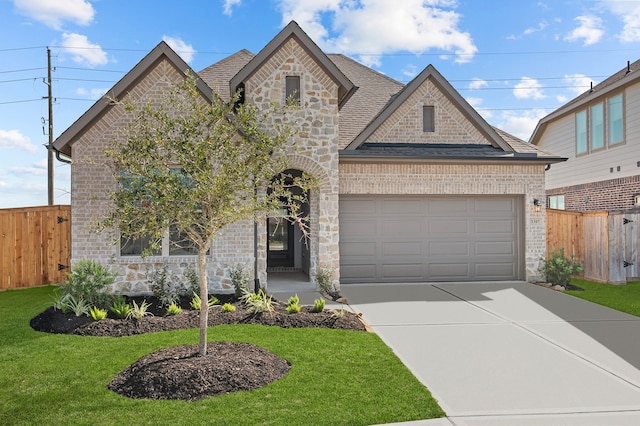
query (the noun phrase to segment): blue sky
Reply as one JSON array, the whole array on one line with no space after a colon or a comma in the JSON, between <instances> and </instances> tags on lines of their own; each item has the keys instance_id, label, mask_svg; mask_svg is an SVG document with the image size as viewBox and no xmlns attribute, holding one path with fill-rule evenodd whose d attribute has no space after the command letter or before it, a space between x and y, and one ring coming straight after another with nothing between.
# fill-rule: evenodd
<instances>
[{"instance_id":1,"label":"blue sky","mask_svg":"<svg viewBox=\"0 0 640 426\"><path fill-rule=\"evenodd\" d=\"M163 38L197 71L244 48L256 53L291 20L295 20L326 53L345 54L405 84L429 64L433 64L488 122L527 141L539 119L595 84L640 57L640 0L225 0L150 1L146 0L0 0L0 189L0 208L47 205L47 168L43 119L47 119L46 48L51 47L53 68L54 138L62 133ZM55 204L70 203L70 167L56 161L55 170Z\"/></svg>"}]
</instances>

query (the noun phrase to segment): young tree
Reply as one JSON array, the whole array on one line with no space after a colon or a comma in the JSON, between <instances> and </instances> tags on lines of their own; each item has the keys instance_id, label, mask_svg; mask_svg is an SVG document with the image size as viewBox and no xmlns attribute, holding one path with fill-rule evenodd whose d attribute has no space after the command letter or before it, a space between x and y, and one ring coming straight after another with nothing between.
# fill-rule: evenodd
<instances>
[{"instance_id":1,"label":"young tree","mask_svg":"<svg viewBox=\"0 0 640 426\"><path fill-rule=\"evenodd\" d=\"M213 94L211 102L199 91L195 75L187 74L184 82L168 91L159 102L150 101L144 105L119 101L133 117L131 123L105 152L117 184L111 195L112 207L101 223L102 227L114 228L125 238L150 240L146 255L157 249L167 232L184 237L184 242L196 250L201 300L199 353L205 355L207 350L208 295L207 264L213 238L226 226L244 219L255 219L277 211L279 206L286 205L290 213L288 220L296 221L306 236L307 222L300 208L312 183L308 176L289 178L282 174L287 166L284 151L293 148L288 141L292 135L291 126L286 124L286 107L282 112L275 107L267 111L259 111L251 104L238 104L238 94L228 104ZM302 187L303 191L290 191L294 187Z\"/></svg>"}]
</instances>

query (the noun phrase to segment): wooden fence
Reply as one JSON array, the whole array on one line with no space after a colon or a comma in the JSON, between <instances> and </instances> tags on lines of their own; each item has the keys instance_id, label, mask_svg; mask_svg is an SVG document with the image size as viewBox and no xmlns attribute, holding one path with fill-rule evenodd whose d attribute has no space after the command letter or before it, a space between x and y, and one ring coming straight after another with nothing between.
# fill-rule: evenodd
<instances>
[{"instance_id":1,"label":"wooden fence","mask_svg":"<svg viewBox=\"0 0 640 426\"><path fill-rule=\"evenodd\" d=\"M547 209L547 253L554 249L564 248L567 255L575 255L583 265L585 279L596 281L614 283L623 283L633 280L638 280L640 276L640 266L638 246L640 242L640 211L635 210L614 212L602 212L584 213Z\"/></svg>"},{"instance_id":2,"label":"wooden fence","mask_svg":"<svg viewBox=\"0 0 640 426\"><path fill-rule=\"evenodd\" d=\"M63 282L66 278L67 268L70 264L70 227L71 209L68 205L20 208L0 209L0 290L29 287Z\"/></svg>"}]
</instances>

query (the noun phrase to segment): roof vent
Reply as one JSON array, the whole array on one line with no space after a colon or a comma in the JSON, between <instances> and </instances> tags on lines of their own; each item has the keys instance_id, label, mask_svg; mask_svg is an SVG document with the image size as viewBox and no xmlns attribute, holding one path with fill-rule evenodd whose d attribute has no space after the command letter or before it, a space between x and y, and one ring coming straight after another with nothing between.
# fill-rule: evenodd
<instances>
[{"instance_id":1,"label":"roof vent","mask_svg":"<svg viewBox=\"0 0 640 426\"><path fill-rule=\"evenodd\" d=\"M630 61L627 61L627 69L625 75L629 74L631 72L630 65Z\"/></svg>"},{"instance_id":2,"label":"roof vent","mask_svg":"<svg viewBox=\"0 0 640 426\"><path fill-rule=\"evenodd\" d=\"M593 81L591 81L590 86L589 94L590 93L594 92L593 91Z\"/></svg>"}]
</instances>

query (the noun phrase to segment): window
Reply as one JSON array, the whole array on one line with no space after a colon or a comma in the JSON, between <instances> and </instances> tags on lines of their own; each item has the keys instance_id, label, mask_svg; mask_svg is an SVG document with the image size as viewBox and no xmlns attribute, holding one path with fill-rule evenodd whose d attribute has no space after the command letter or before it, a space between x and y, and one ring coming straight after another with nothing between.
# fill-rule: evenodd
<instances>
[{"instance_id":1,"label":"window","mask_svg":"<svg viewBox=\"0 0 640 426\"><path fill-rule=\"evenodd\" d=\"M553 196L549 196L548 198L548 202L549 208L554 209L563 210L565 209L564 196L565 195L557 195Z\"/></svg>"},{"instance_id":2,"label":"window","mask_svg":"<svg viewBox=\"0 0 640 426\"><path fill-rule=\"evenodd\" d=\"M435 127L434 108L433 106L423 106L423 132L435 132Z\"/></svg>"},{"instance_id":3,"label":"window","mask_svg":"<svg viewBox=\"0 0 640 426\"><path fill-rule=\"evenodd\" d=\"M587 153L587 114L586 109L577 113L575 117L576 119L576 154Z\"/></svg>"},{"instance_id":4,"label":"window","mask_svg":"<svg viewBox=\"0 0 640 426\"><path fill-rule=\"evenodd\" d=\"M623 104L622 94L619 94L608 99L608 130L609 144L615 144L623 141L623 111L622 102Z\"/></svg>"},{"instance_id":5,"label":"window","mask_svg":"<svg viewBox=\"0 0 640 426\"><path fill-rule=\"evenodd\" d=\"M159 248L149 253L153 256L184 256L197 255L197 250L193 242L188 239L186 233L177 231L176 227L172 226L165 232ZM135 239L120 238L120 256L141 256L145 250L149 248L152 242L150 237L143 237ZM180 168L176 167L170 167L169 173L178 177L181 182L185 185L191 185L191 177ZM122 184L132 188L133 185L138 185L143 194L145 187L143 180L128 179ZM144 203L154 203L151 198Z\"/></svg>"},{"instance_id":6,"label":"window","mask_svg":"<svg viewBox=\"0 0 640 426\"><path fill-rule=\"evenodd\" d=\"M575 114L576 137L576 154L579 155L601 150L624 141L624 108L623 104L624 100L622 92L621 93L594 104L583 110L579 111Z\"/></svg>"},{"instance_id":7,"label":"window","mask_svg":"<svg viewBox=\"0 0 640 426\"><path fill-rule=\"evenodd\" d=\"M599 149L604 148L604 106L602 102L592 106L590 110L591 117L591 151Z\"/></svg>"},{"instance_id":8,"label":"window","mask_svg":"<svg viewBox=\"0 0 640 426\"><path fill-rule=\"evenodd\" d=\"M286 91L285 93L287 102L289 102L295 105L300 105L300 76L286 76Z\"/></svg>"}]
</instances>

